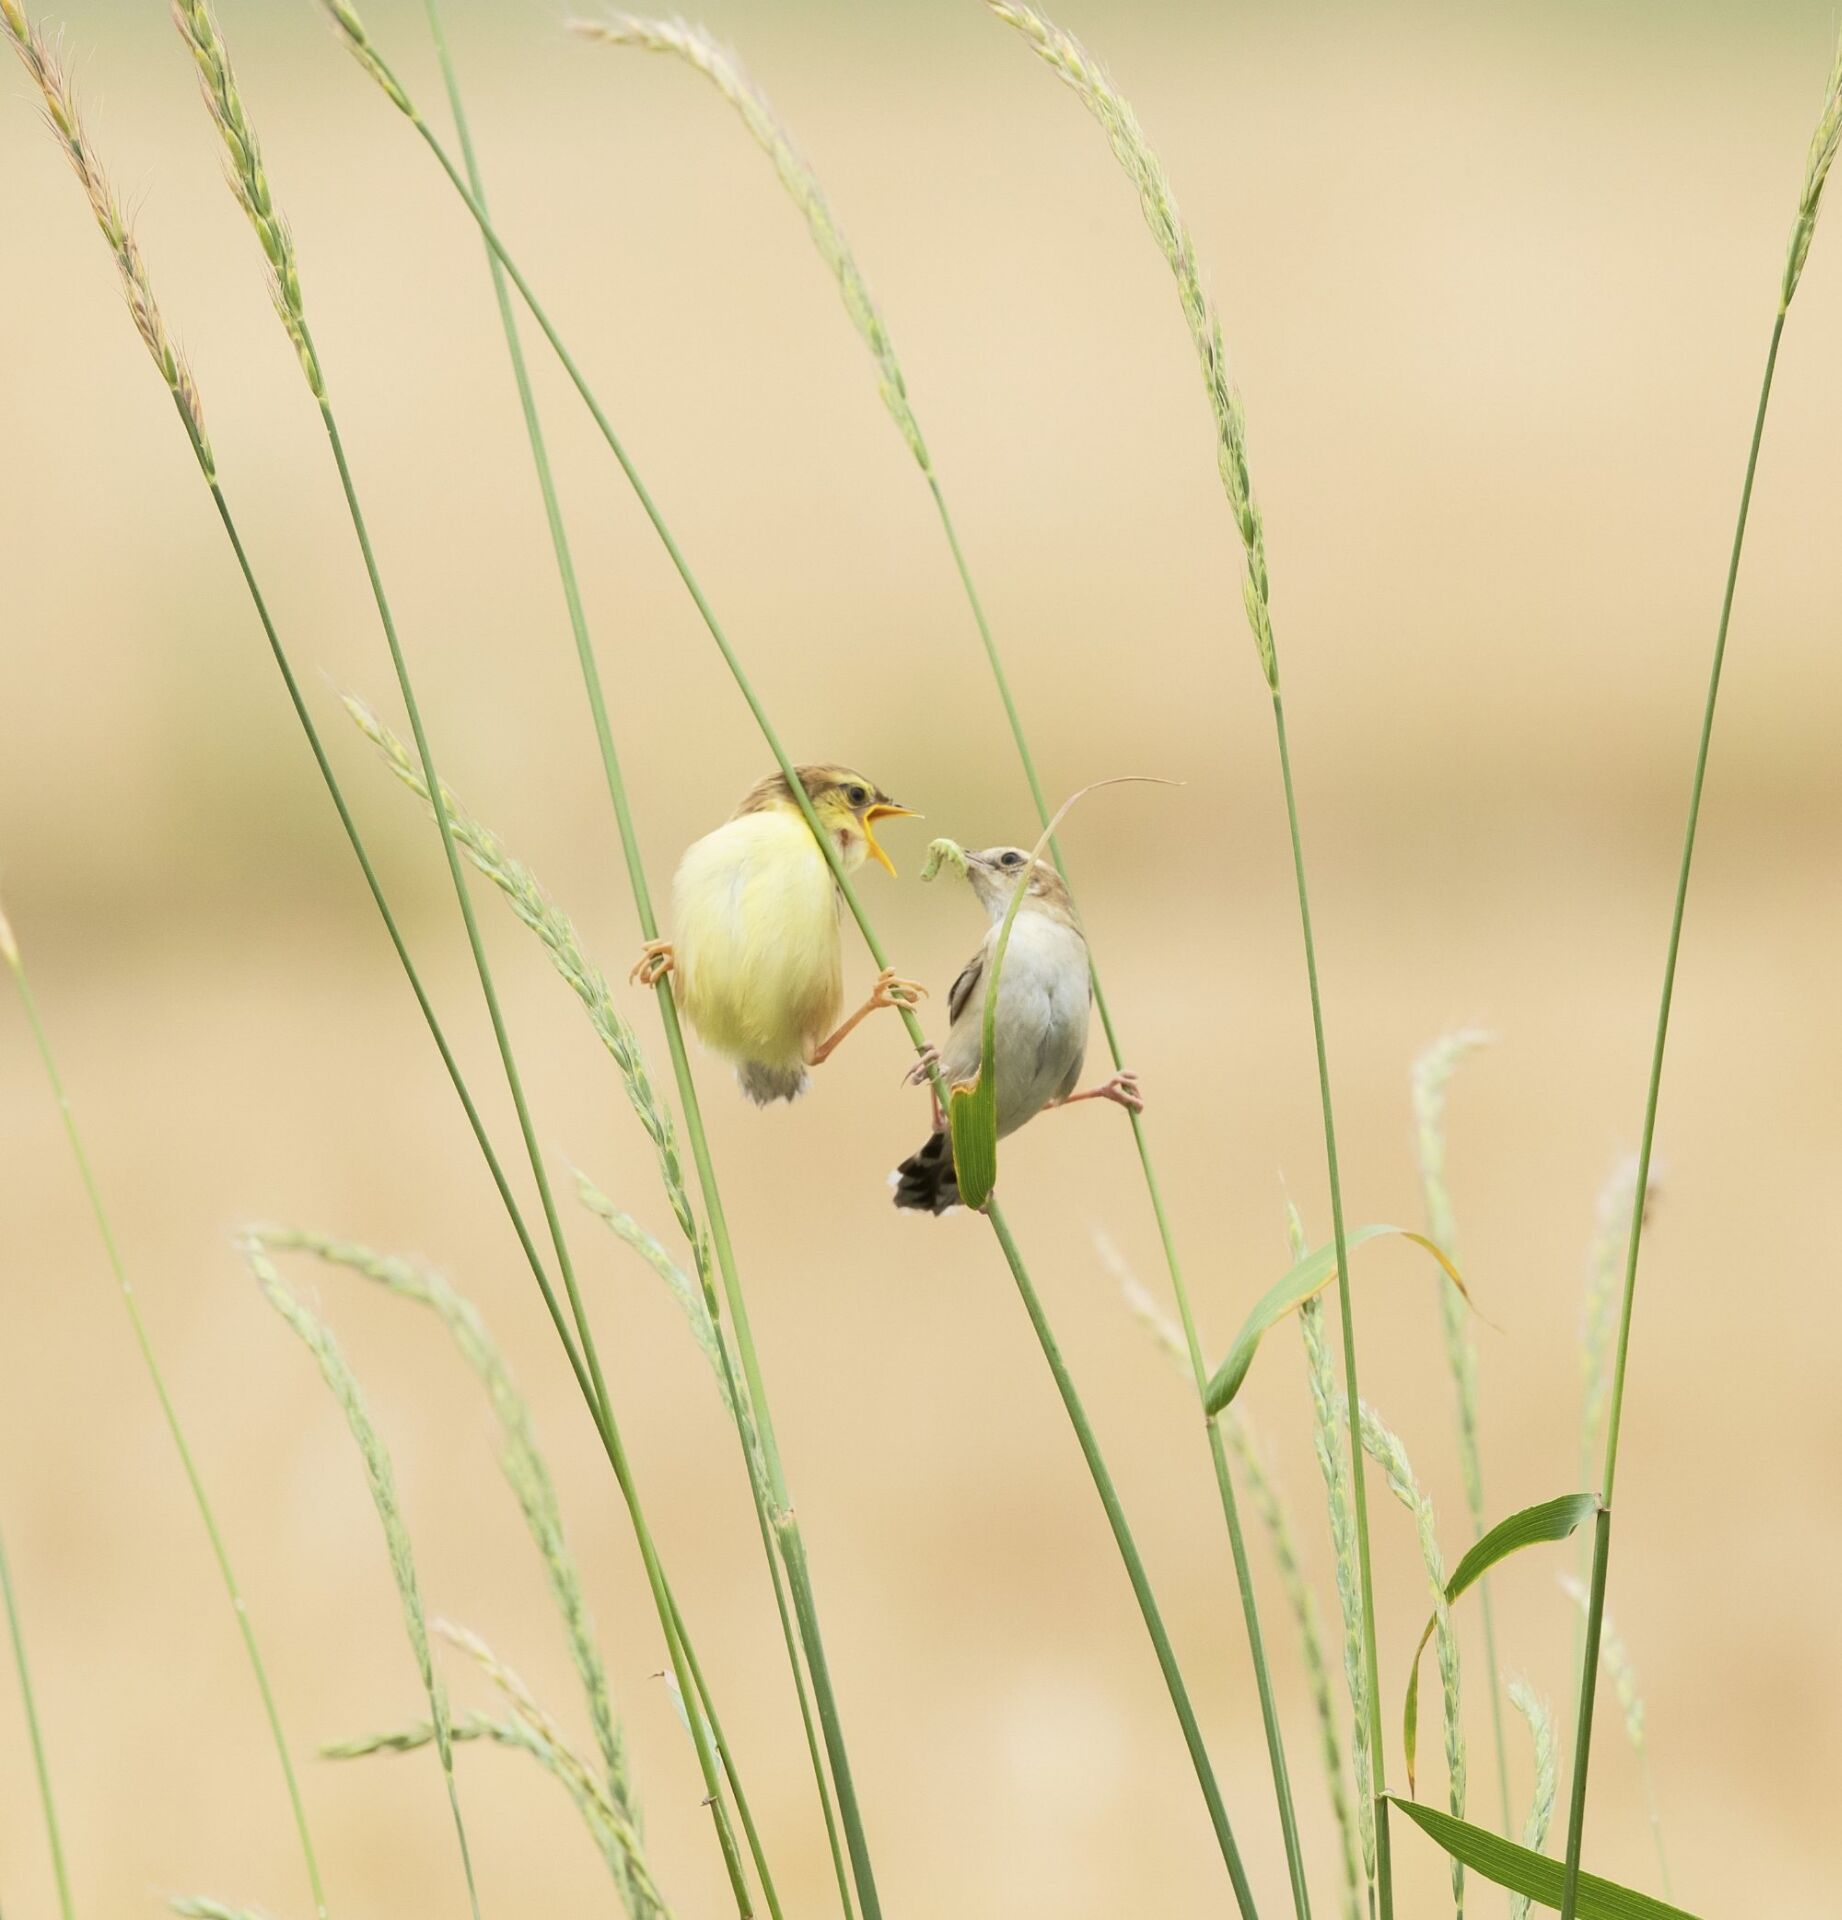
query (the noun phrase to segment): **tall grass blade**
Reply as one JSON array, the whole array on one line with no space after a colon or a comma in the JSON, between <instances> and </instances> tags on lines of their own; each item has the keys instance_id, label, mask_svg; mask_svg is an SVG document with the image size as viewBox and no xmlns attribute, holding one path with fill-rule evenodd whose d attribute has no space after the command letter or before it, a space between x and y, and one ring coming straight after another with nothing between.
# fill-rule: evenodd
<instances>
[{"instance_id":1,"label":"tall grass blade","mask_svg":"<svg viewBox=\"0 0 1842 1920\"><path fill-rule=\"evenodd\" d=\"M789 1496L756 1350L720 1209L707 1176L708 1150L693 1100L686 1095L686 1120L707 1198L724 1292L773 1484L780 1546L805 1648L865 1920L880 1920L880 1910L823 1642L818 1636L807 1553ZM824 832L788 754L688 562L584 376L444 146L412 108L405 111L498 257L604 437L698 610L790 788L874 961L883 969L889 961L830 836ZM1243 1916L1254 1913L1252 1895L1187 1690L1114 1487L1021 1255L994 1199L986 1212L1049 1365L1103 1502L1181 1728ZM897 1013L918 1052L926 1042L912 1006L900 1004ZM348 6L330 7L349 41L353 33ZM946 1091L936 1068L931 1076L937 1095Z\"/></svg>"},{"instance_id":2,"label":"tall grass blade","mask_svg":"<svg viewBox=\"0 0 1842 1920\"><path fill-rule=\"evenodd\" d=\"M253 1624L203 1480L158 1361L102 1197L101 1189L80 1131L12 929L0 909L0 958L13 976L24 1014L46 1076L106 1259L204 1531L251 1670L282 1776L316 1916L324 1920L326 1909L317 1856L312 1843L303 1800L278 1707Z\"/></svg>"},{"instance_id":3,"label":"tall grass blade","mask_svg":"<svg viewBox=\"0 0 1842 1920\"><path fill-rule=\"evenodd\" d=\"M21 1620L4 1543L0 1540L0 1601L4 1602L6 1620L58 1901L61 1920L73 1920L74 1907L47 1755L38 1714ZM0 912L0 949L11 950L11 935Z\"/></svg>"},{"instance_id":4,"label":"tall grass blade","mask_svg":"<svg viewBox=\"0 0 1842 1920\"><path fill-rule=\"evenodd\" d=\"M383 1533L410 1647L426 1694L474 1920L478 1920L479 1908L470 1849L454 1776L445 1690L436 1672L408 1532L399 1504L390 1456L371 1417L356 1378L327 1325L287 1285L258 1239L245 1235L237 1248L269 1303L307 1349L344 1416L361 1456L369 1492Z\"/></svg>"},{"instance_id":5,"label":"tall grass blade","mask_svg":"<svg viewBox=\"0 0 1842 1920\"><path fill-rule=\"evenodd\" d=\"M1182 312L1196 352L1215 430L1218 475L1244 552L1243 605L1272 702L1277 754L1286 807L1313 1028L1333 1235L1342 1282L1338 1290L1352 1461L1360 1460L1358 1361L1324 1017L1276 643L1262 518L1252 489L1242 405L1228 374L1220 320L1203 289L1193 244L1177 206L1167 173L1129 106L1082 44L1027 6L988 0L994 14L1013 27L1090 111L1138 193L1141 212L1173 276ZM1352 1472L1356 1554L1360 1577L1363 1652L1376 1794L1385 1787L1375 1618L1366 1487L1362 1473ZM1377 1883L1382 1920L1393 1920L1392 1868L1385 1799L1376 1798Z\"/></svg>"},{"instance_id":6,"label":"tall grass blade","mask_svg":"<svg viewBox=\"0 0 1842 1920\"><path fill-rule=\"evenodd\" d=\"M1483 1030L1468 1028L1447 1032L1427 1047L1414 1063L1411 1085L1416 1150L1429 1235L1455 1262L1458 1258L1456 1222L1446 1174L1445 1112L1449 1083L1459 1064L1494 1038ZM1448 1287L1440 1293L1441 1324L1448 1364L1454 1385L1460 1459L1474 1536L1484 1534L1486 1513L1479 1438L1477 1353L1465 1302ZM1493 1605L1487 1582L1480 1595L1502 1829L1508 1835L1511 1816L1507 1747Z\"/></svg>"},{"instance_id":7,"label":"tall grass blade","mask_svg":"<svg viewBox=\"0 0 1842 1920\"><path fill-rule=\"evenodd\" d=\"M1009 679L964 553L931 452L922 433L886 326L813 170L800 154L785 124L733 52L721 46L702 26L616 13L600 21L575 21L570 24L591 39L674 55L705 77L736 110L805 218L815 247L837 283L846 311L871 354L884 404L925 479L996 686L1040 824L1048 831L1049 854L1066 879L1068 868ZM1234 1561L1269 1747L1295 1899L1301 1919L1308 1911L1302 1859L1255 1597L1223 1440L1210 1426L1209 1445ZM1183 1328L1193 1381L1200 1397L1208 1369L1141 1114L1130 1110L1129 1121ZM1089 963L1094 1001L1114 1066L1123 1069L1124 1055L1090 942ZM995 1138L977 1148L978 1162L995 1161ZM984 1138L993 1116L980 1112L969 1121Z\"/></svg>"},{"instance_id":8,"label":"tall grass blade","mask_svg":"<svg viewBox=\"0 0 1842 1920\"><path fill-rule=\"evenodd\" d=\"M1649 1072L1635 1186L1637 1195L1647 1195L1669 1022L1697 830L1733 604L1775 368L1787 314L1807 258L1824 188L1842 140L1842 46L1840 42L1830 70L1823 106L1811 142L1762 377L1731 548L1694 765ZM1576 1914L1594 1707L1611 1538L1611 1524L1623 1401L1645 1207L1633 1205L1623 1281L1590 1584L1585 1641L1580 1667L1562 1915L1569 1920Z\"/></svg>"}]
</instances>

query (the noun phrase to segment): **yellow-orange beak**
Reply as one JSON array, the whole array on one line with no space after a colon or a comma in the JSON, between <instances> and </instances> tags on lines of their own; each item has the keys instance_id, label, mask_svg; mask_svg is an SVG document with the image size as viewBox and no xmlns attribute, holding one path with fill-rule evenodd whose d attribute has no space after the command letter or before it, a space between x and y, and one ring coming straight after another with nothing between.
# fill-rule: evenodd
<instances>
[{"instance_id":1,"label":"yellow-orange beak","mask_svg":"<svg viewBox=\"0 0 1842 1920\"><path fill-rule=\"evenodd\" d=\"M923 817L913 810L892 802L880 802L868 807L863 816L863 828L868 851L892 877L896 877L896 870L887 854L874 835L871 823L880 818Z\"/></svg>"}]
</instances>

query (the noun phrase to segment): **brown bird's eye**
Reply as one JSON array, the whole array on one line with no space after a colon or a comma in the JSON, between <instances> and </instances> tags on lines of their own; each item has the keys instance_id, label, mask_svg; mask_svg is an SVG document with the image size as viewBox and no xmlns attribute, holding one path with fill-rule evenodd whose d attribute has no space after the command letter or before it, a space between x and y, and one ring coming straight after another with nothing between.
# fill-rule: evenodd
<instances>
[{"instance_id":1,"label":"brown bird's eye","mask_svg":"<svg viewBox=\"0 0 1842 1920\"><path fill-rule=\"evenodd\" d=\"M860 784L853 784L846 789L846 797L850 805L855 808L863 806L867 802L869 795L866 788Z\"/></svg>"},{"instance_id":2,"label":"brown bird's eye","mask_svg":"<svg viewBox=\"0 0 1842 1920\"><path fill-rule=\"evenodd\" d=\"M1014 850L1005 853L1001 858L1001 865L1013 869L1020 865L1022 856Z\"/></svg>"}]
</instances>

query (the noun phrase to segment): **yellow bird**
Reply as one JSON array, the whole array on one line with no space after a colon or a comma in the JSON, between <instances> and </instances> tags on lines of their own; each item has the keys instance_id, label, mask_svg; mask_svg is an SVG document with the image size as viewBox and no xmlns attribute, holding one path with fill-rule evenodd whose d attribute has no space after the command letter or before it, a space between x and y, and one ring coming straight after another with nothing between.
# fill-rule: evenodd
<instances>
[{"instance_id":1,"label":"yellow bird","mask_svg":"<svg viewBox=\"0 0 1842 1920\"><path fill-rule=\"evenodd\" d=\"M752 788L726 823L690 846L674 879L675 941L649 941L631 978L652 986L668 971L675 973L682 1008L705 1045L733 1062L742 1091L758 1104L797 1097L808 1085L808 1069L824 1062L851 1031L874 1010L911 1003L924 990L884 969L864 1005L839 1024L843 998L840 928L841 892L784 775L776 771ZM877 819L919 817L850 768L826 764L797 769L815 814L834 841L843 867L852 872L873 856L893 877L895 869L872 831Z\"/></svg>"},{"instance_id":2,"label":"yellow bird","mask_svg":"<svg viewBox=\"0 0 1842 1920\"><path fill-rule=\"evenodd\" d=\"M974 1083L980 1072L987 970L1018 884L1028 887L1015 918L1000 973L993 1037L997 1134L1001 1138L1017 1130L1044 1109L1099 1097L1138 1113L1145 1105L1134 1073L1123 1070L1100 1086L1077 1092L1088 1036L1092 992L1086 941L1065 882L1052 865L1017 847L996 847L957 855L991 923L985 939L954 982L949 994L950 1031L942 1049L927 1048L907 1079L919 1083L937 1065L950 1086ZM952 1150L935 1095L933 1134L890 1177L896 1207L942 1214L960 1203Z\"/></svg>"}]
</instances>

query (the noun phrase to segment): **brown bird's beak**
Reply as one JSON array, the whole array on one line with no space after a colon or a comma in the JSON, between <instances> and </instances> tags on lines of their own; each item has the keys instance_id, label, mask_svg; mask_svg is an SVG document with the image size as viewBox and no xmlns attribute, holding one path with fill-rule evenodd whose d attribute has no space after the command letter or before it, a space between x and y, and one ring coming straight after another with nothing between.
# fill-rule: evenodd
<instances>
[{"instance_id":1,"label":"brown bird's beak","mask_svg":"<svg viewBox=\"0 0 1842 1920\"><path fill-rule=\"evenodd\" d=\"M887 854L874 835L871 824L880 818L922 817L916 811L891 801L880 800L867 808L863 816L863 827L868 851L892 877L896 877L896 870Z\"/></svg>"}]
</instances>

